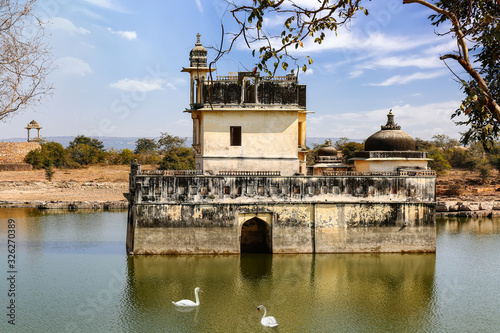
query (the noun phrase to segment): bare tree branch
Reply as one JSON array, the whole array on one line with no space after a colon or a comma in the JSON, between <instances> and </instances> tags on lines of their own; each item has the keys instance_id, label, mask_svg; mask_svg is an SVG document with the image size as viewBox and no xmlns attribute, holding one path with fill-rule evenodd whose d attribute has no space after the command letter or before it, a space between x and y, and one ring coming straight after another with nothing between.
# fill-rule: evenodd
<instances>
[{"instance_id":1,"label":"bare tree branch","mask_svg":"<svg viewBox=\"0 0 500 333\"><path fill-rule=\"evenodd\" d=\"M44 25L33 13L36 0L15 0L13 1L2 1L0 8L0 120L4 120L21 110L38 102L44 94L48 93L53 88L45 81L52 68L52 63L49 48L45 42Z\"/></svg>"}]
</instances>

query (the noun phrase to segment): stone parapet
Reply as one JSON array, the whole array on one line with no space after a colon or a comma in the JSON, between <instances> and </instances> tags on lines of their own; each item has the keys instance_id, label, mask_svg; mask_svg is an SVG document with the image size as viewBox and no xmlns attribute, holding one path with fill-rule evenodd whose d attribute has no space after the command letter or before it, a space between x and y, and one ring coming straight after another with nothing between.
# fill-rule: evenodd
<instances>
[{"instance_id":1,"label":"stone parapet","mask_svg":"<svg viewBox=\"0 0 500 333\"><path fill-rule=\"evenodd\" d=\"M259 176L186 176L146 175L131 175L130 187L131 199L134 203L206 203L210 204L221 203L278 202L415 202L435 203L435 177L399 176L316 176L271 177Z\"/></svg>"},{"instance_id":2,"label":"stone parapet","mask_svg":"<svg viewBox=\"0 0 500 333\"><path fill-rule=\"evenodd\" d=\"M23 163L7 163L3 164L0 164L0 171L29 171L33 169L32 165L31 164Z\"/></svg>"},{"instance_id":3,"label":"stone parapet","mask_svg":"<svg viewBox=\"0 0 500 333\"><path fill-rule=\"evenodd\" d=\"M28 153L32 150L40 148L40 142L0 142L0 164L13 164L24 163L24 159Z\"/></svg>"}]
</instances>

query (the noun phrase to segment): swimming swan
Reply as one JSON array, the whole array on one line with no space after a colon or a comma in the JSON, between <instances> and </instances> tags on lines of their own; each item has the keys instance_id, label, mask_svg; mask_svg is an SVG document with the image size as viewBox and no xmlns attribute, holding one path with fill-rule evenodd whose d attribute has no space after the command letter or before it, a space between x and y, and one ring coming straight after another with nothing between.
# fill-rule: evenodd
<instances>
[{"instance_id":1,"label":"swimming swan","mask_svg":"<svg viewBox=\"0 0 500 333\"><path fill-rule=\"evenodd\" d=\"M196 287L195 290L195 296L196 302L194 302L190 300L181 300L177 302L172 302L175 306L184 307L194 307L199 305L200 303L199 299L198 292L204 292L198 287Z\"/></svg>"},{"instance_id":2,"label":"swimming swan","mask_svg":"<svg viewBox=\"0 0 500 333\"><path fill-rule=\"evenodd\" d=\"M266 318L267 310L263 305L259 305L257 309L259 311L262 309L264 309L264 314L261 320L261 324L264 326L269 327L274 327L278 326L277 320L272 316L267 316Z\"/></svg>"}]
</instances>

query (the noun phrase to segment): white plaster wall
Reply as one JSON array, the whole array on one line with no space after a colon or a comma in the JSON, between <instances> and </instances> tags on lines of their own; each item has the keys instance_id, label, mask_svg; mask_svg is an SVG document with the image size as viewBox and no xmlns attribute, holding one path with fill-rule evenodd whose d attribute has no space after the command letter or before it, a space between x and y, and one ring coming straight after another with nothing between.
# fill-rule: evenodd
<instances>
[{"instance_id":1,"label":"white plaster wall","mask_svg":"<svg viewBox=\"0 0 500 333\"><path fill-rule=\"evenodd\" d=\"M292 176L299 171L299 167L300 167L298 158L292 159L280 159L274 158L258 159L250 158L252 159L242 158L205 158L203 161L203 170L207 171L210 170L216 174L220 171L280 171L282 176Z\"/></svg>"},{"instance_id":2,"label":"white plaster wall","mask_svg":"<svg viewBox=\"0 0 500 333\"><path fill-rule=\"evenodd\" d=\"M298 111L290 111L248 110L242 109L237 111L213 111L203 112L201 128L203 170L211 170L216 173L221 170L270 171L281 171L281 175L286 176L299 172L298 149ZM241 146L230 146L230 126L241 126L242 133Z\"/></svg>"},{"instance_id":3,"label":"white plaster wall","mask_svg":"<svg viewBox=\"0 0 500 333\"><path fill-rule=\"evenodd\" d=\"M298 154L298 111L247 111L243 109L239 111L216 111L204 112L202 130L203 142L202 155L210 157L274 157L297 158ZM242 132L242 146L230 146L230 126L241 126Z\"/></svg>"}]
</instances>

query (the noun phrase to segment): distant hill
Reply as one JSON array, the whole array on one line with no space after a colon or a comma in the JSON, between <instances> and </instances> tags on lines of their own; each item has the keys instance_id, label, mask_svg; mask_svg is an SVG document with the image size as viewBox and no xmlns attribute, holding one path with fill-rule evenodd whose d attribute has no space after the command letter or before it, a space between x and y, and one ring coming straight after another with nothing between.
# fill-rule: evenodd
<instances>
[{"instance_id":1,"label":"distant hill","mask_svg":"<svg viewBox=\"0 0 500 333\"><path fill-rule=\"evenodd\" d=\"M103 142L105 149L113 148L119 150L127 148L133 150L135 149L135 143L140 137L91 137L97 139ZM75 136L57 136L55 137L44 137L43 139L47 141L54 141L59 143L66 147L68 146L70 142L74 140ZM7 139L0 139L0 142L24 142L28 139L24 138L11 138ZM188 144L191 145L191 143Z\"/></svg>"},{"instance_id":2,"label":"distant hill","mask_svg":"<svg viewBox=\"0 0 500 333\"><path fill-rule=\"evenodd\" d=\"M113 148L119 150L127 148L133 150L135 149L135 143L140 137L91 137L97 139L103 142L105 149ZM56 136L54 137L44 137L43 139L47 141L53 141L57 142L61 144L66 148L75 137L73 136ZM310 149L315 144L321 145L328 139L332 140L332 144L340 138L307 137L306 141L307 145ZM25 142L28 138L10 138L8 139L0 139L0 142ZM188 137L186 142L186 146L190 147L192 143L192 138ZM363 139L352 139L352 141L363 142ZM149 137L149 139L159 139L157 138Z\"/></svg>"}]
</instances>

